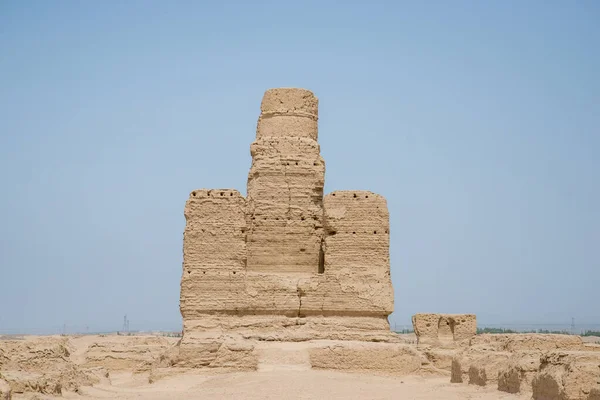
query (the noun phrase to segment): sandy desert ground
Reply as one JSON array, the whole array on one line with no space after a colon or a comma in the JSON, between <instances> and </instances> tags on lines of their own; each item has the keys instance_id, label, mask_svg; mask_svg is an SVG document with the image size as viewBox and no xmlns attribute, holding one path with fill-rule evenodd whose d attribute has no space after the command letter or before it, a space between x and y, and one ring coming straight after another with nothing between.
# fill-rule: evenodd
<instances>
[{"instance_id":1,"label":"sandy desert ground","mask_svg":"<svg viewBox=\"0 0 600 400\"><path fill-rule=\"evenodd\" d=\"M268 371L216 374L189 373L164 379L150 385L142 376L134 377L127 373L114 377L112 386L98 386L91 388L83 388L82 395L72 394L75 399L145 399L149 400L170 399L279 399L492 399L510 399L527 398L500 392L492 388L483 388L466 385L451 385L447 377L437 377L429 378L416 376L392 377L330 371L296 370L283 367Z\"/></svg>"},{"instance_id":2,"label":"sandy desert ground","mask_svg":"<svg viewBox=\"0 0 600 400\"><path fill-rule=\"evenodd\" d=\"M13 394L13 399L51 399L56 398L91 399L145 399L149 400L170 399L361 399L508 399L527 398L499 392L493 388L485 388L469 385L451 385L447 376L397 376L317 370L312 370L307 358L297 351L298 345L291 343L278 343L273 346L277 351L265 349L265 356L257 371L243 372L208 373L197 370L164 371L165 376L150 384L150 372L136 372L121 369L128 366L126 358L142 361L143 357L136 357L134 352L125 355L119 346L135 347L155 341L173 345L178 339L168 338L87 335L68 339L73 346L69 358L79 365L92 364L91 358L110 367L109 377L91 386L82 385L76 392L64 391L63 395L55 395L27 392ZM95 357L91 349L104 345L111 346L102 351L119 354L122 361L117 361L118 355L106 353L104 357ZM18 341L33 343L46 338L29 336Z\"/></svg>"},{"instance_id":3,"label":"sandy desert ground","mask_svg":"<svg viewBox=\"0 0 600 400\"><path fill-rule=\"evenodd\" d=\"M531 391L515 394L498 391L496 384L489 384L484 387L465 383L459 384L450 383L450 371L446 368L434 368L433 363L442 366L445 362L439 356L445 351L433 352L427 356L433 361L431 368L421 368L415 373L402 374L381 372L321 370L313 367L308 356L312 343L266 342L257 344L258 364L256 371L231 371L161 366L156 363L176 346L179 339L161 336L86 335L82 336L18 337L3 337L0 341L0 379L12 383L12 399L52 399L56 398L89 399L185 399L429 399L532 399ZM417 348L414 335L399 335L408 348ZM531 336L517 335L511 337L528 343ZM486 346L498 340L500 336L485 340ZM600 338L584 338L587 343L598 342Z\"/></svg>"}]
</instances>

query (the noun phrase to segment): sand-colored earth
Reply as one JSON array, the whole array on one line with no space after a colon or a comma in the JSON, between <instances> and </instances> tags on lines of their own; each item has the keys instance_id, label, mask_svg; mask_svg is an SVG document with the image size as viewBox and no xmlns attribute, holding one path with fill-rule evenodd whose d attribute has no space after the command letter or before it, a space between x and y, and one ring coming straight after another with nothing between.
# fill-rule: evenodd
<instances>
[{"instance_id":1,"label":"sand-colored earth","mask_svg":"<svg viewBox=\"0 0 600 400\"><path fill-rule=\"evenodd\" d=\"M415 376L394 377L330 371L275 369L271 371L263 371L217 374L190 373L163 379L151 385L140 376L134 378L130 373L113 377L113 386L99 386L82 389L83 396L74 394L74 398L83 399L145 399L149 400L170 399L279 399L450 399L523 399L531 397L513 395L497 391L493 388L482 388L470 385L451 385L447 377L436 377L430 378Z\"/></svg>"},{"instance_id":2,"label":"sand-colored earth","mask_svg":"<svg viewBox=\"0 0 600 400\"><path fill-rule=\"evenodd\" d=\"M369 399L532 399L532 382L539 381L534 399L597 400L596 393L600 394L600 346L592 339L561 335L479 335L470 340L468 347L448 349L417 346L414 335L398 335L398 344L343 341L310 341L300 342L254 341L254 351L257 363L249 370L242 371L229 368L192 368L179 366L173 357L180 339L158 335L132 336L105 335L36 337L0 337L0 399L5 400L3 389L10 385L13 399L149 399ZM520 383L520 393L511 394L497 389L509 390ZM396 352L382 358L382 350ZM462 383L451 383L451 377L462 379ZM555 382L560 382L562 386L554 388Z\"/></svg>"},{"instance_id":3,"label":"sand-colored earth","mask_svg":"<svg viewBox=\"0 0 600 400\"><path fill-rule=\"evenodd\" d=\"M598 336L586 336L581 338L584 343L596 343L600 344L600 337Z\"/></svg>"}]
</instances>

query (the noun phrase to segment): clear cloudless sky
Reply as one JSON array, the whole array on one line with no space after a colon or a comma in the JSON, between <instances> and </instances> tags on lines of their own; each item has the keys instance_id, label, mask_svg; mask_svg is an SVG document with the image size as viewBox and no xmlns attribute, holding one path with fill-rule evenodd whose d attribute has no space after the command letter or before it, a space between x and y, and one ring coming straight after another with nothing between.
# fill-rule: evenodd
<instances>
[{"instance_id":1,"label":"clear cloudless sky","mask_svg":"<svg viewBox=\"0 0 600 400\"><path fill-rule=\"evenodd\" d=\"M261 97L271 87L301 87L311 89L320 99L320 144L326 163L326 192L341 189L366 189L386 196L391 217L391 268L396 307L390 323L408 325L414 312L474 312L482 323L568 323L600 323L600 4L596 1L231 1L28 1L0 1L0 333L55 333L61 330L117 330L127 313L131 329L179 329L182 323L178 307L182 257L183 208L190 191L199 188L237 188L244 194Z\"/></svg>"}]
</instances>

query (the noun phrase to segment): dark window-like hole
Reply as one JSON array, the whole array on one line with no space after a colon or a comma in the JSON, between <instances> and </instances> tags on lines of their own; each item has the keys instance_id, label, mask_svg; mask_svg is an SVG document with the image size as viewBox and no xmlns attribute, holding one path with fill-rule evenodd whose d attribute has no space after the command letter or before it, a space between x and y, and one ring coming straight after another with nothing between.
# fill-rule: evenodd
<instances>
[{"instance_id":1,"label":"dark window-like hole","mask_svg":"<svg viewBox=\"0 0 600 400\"><path fill-rule=\"evenodd\" d=\"M300 251L300 252L304 252L307 250L305 248L301 248Z\"/></svg>"},{"instance_id":2,"label":"dark window-like hole","mask_svg":"<svg viewBox=\"0 0 600 400\"><path fill-rule=\"evenodd\" d=\"M304 221L305 219L304 215L302 218L301 216L301 220Z\"/></svg>"},{"instance_id":3,"label":"dark window-like hole","mask_svg":"<svg viewBox=\"0 0 600 400\"><path fill-rule=\"evenodd\" d=\"M336 235L337 232L335 231L331 231L330 230L329 235L334 236L332 235Z\"/></svg>"},{"instance_id":4,"label":"dark window-like hole","mask_svg":"<svg viewBox=\"0 0 600 400\"><path fill-rule=\"evenodd\" d=\"M233 271L234 276L236 273L236 271Z\"/></svg>"},{"instance_id":5,"label":"dark window-like hole","mask_svg":"<svg viewBox=\"0 0 600 400\"><path fill-rule=\"evenodd\" d=\"M224 193L222 192L221 191L220 196L224 196Z\"/></svg>"},{"instance_id":6,"label":"dark window-like hole","mask_svg":"<svg viewBox=\"0 0 600 400\"><path fill-rule=\"evenodd\" d=\"M298 165L298 162L295 162L295 165Z\"/></svg>"},{"instance_id":7,"label":"dark window-like hole","mask_svg":"<svg viewBox=\"0 0 600 400\"><path fill-rule=\"evenodd\" d=\"M356 232L351 232L354 234L356 234Z\"/></svg>"},{"instance_id":8,"label":"dark window-like hole","mask_svg":"<svg viewBox=\"0 0 600 400\"><path fill-rule=\"evenodd\" d=\"M188 270L188 274L191 274L191 272L192 271Z\"/></svg>"},{"instance_id":9,"label":"dark window-like hole","mask_svg":"<svg viewBox=\"0 0 600 400\"><path fill-rule=\"evenodd\" d=\"M316 161L314 164L313 162L313 166L316 166L317 165Z\"/></svg>"},{"instance_id":10,"label":"dark window-like hole","mask_svg":"<svg viewBox=\"0 0 600 400\"><path fill-rule=\"evenodd\" d=\"M352 196L355 198L358 196L355 194Z\"/></svg>"},{"instance_id":11,"label":"dark window-like hole","mask_svg":"<svg viewBox=\"0 0 600 400\"><path fill-rule=\"evenodd\" d=\"M324 242L325 241L321 240L321 245L319 251L319 257L318 272L319 274L323 274L324 272L324 260L325 256L323 248L324 244Z\"/></svg>"},{"instance_id":12,"label":"dark window-like hole","mask_svg":"<svg viewBox=\"0 0 600 400\"><path fill-rule=\"evenodd\" d=\"M196 192L192 192L192 194L195 198L196 195Z\"/></svg>"},{"instance_id":13,"label":"dark window-like hole","mask_svg":"<svg viewBox=\"0 0 600 400\"><path fill-rule=\"evenodd\" d=\"M370 196L366 195L365 198L368 198Z\"/></svg>"},{"instance_id":14,"label":"dark window-like hole","mask_svg":"<svg viewBox=\"0 0 600 400\"><path fill-rule=\"evenodd\" d=\"M233 196L233 193L230 193L230 196Z\"/></svg>"},{"instance_id":15,"label":"dark window-like hole","mask_svg":"<svg viewBox=\"0 0 600 400\"><path fill-rule=\"evenodd\" d=\"M335 196L337 194L333 193L332 192L332 196Z\"/></svg>"},{"instance_id":16,"label":"dark window-like hole","mask_svg":"<svg viewBox=\"0 0 600 400\"><path fill-rule=\"evenodd\" d=\"M372 232L375 234L377 234L377 231Z\"/></svg>"}]
</instances>

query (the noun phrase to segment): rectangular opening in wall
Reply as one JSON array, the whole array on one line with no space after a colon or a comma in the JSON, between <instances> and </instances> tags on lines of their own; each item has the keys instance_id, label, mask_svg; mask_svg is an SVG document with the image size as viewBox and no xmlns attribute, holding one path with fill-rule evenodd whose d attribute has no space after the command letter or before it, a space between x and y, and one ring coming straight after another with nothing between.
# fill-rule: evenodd
<instances>
[{"instance_id":1,"label":"rectangular opening in wall","mask_svg":"<svg viewBox=\"0 0 600 400\"><path fill-rule=\"evenodd\" d=\"M323 245L323 241L322 239L321 244L319 251L319 259L318 272L319 274L323 274L324 272L324 256Z\"/></svg>"}]
</instances>

